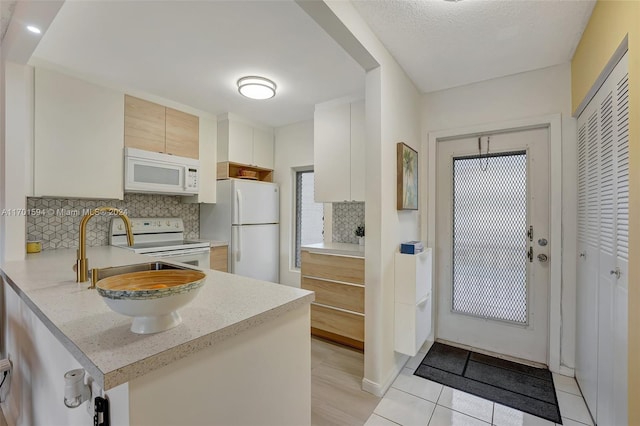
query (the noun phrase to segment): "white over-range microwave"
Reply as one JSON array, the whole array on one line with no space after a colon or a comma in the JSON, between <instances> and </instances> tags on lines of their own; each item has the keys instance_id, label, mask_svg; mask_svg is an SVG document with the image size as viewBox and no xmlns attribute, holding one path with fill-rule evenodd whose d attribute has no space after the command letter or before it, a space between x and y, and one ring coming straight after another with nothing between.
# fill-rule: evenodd
<instances>
[{"instance_id":1,"label":"white over-range microwave","mask_svg":"<svg viewBox=\"0 0 640 426\"><path fill-rule=\"evenodd\" d=\"M170 195L192 195L198 193L199 185L199 161L195 159L148 151L132 148L125 148L125 192L150 193L158 193Z\"/></svg>"}]
</instances>

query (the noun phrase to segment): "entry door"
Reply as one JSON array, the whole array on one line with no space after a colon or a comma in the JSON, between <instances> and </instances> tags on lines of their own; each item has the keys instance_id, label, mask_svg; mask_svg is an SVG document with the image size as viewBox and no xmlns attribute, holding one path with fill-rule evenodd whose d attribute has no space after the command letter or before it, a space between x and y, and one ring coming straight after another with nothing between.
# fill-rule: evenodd
<instances>
[{"instance_id":1,"label":"entry door","mask_svg":"<svg viewBox=\"0 0 640 426\"><path fill-rule=\"evenodd\" d=\"M451 342L540 363L547 364L548 342L548 302L550 257L548 128L539 128L480 137L476 136L437 142L437 201L436 217L437 307L436 337Z\"/></svg>"}]
</instances>

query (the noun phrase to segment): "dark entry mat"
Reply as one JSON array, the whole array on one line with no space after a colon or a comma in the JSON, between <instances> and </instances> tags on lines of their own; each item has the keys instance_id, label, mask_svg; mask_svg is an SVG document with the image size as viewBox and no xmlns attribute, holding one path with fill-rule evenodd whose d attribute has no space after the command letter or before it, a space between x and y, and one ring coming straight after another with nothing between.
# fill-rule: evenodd
<instances>
[{"instance_id":1,"label":"dark entry mat","mask_svg":"<svg viewBox=\"0 0 640 426\"><path fill-rule=\"evenodd\" d=\"M562 423L551 372L546 369L533 367L477 353L436 342L432 346L420 365L414 374L421 377L446 385L548 420L562 425Z\"/></svg>"}]
</instances>

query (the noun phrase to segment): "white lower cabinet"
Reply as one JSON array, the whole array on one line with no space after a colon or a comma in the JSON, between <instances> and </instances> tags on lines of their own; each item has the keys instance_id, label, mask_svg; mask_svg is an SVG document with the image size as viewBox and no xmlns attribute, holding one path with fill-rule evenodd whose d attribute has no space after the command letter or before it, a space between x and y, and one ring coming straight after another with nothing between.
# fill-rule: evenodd
<instances>
[{"instance_id":1,"label":"white lower cabinet","mask_svg":"<svg viewBox=\"0 0 640 426\"><path fill-rule=\"evenodd\" d=\"M422 252L416 255L396 253L395 258L395 351L406 355L413 356L418 352L431 333L432 315L432 299L431 295L432 253L429 247Z\"/></svg>"}]
</instances>

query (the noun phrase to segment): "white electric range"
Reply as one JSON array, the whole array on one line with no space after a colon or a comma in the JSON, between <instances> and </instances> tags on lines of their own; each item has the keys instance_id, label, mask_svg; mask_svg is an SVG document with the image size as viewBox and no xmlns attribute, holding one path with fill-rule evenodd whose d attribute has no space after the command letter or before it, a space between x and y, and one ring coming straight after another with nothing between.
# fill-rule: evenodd
<instances>
[{"instance_id":1,"label":"white electric range","mask_svg":"<svg viewBox=\"0 0 640 426\"><path fill-rule=\"evenodd\" d=\"M116 246L132 250L136 253L197 266L206 269L210 269L210 242L184 240L184 224L182 218L130 218L134 239L134 246L128 246L125 226L121 218L117 217L112 219L110 226L109 239L110 245Z\"/></svg>"}]
</instances>

